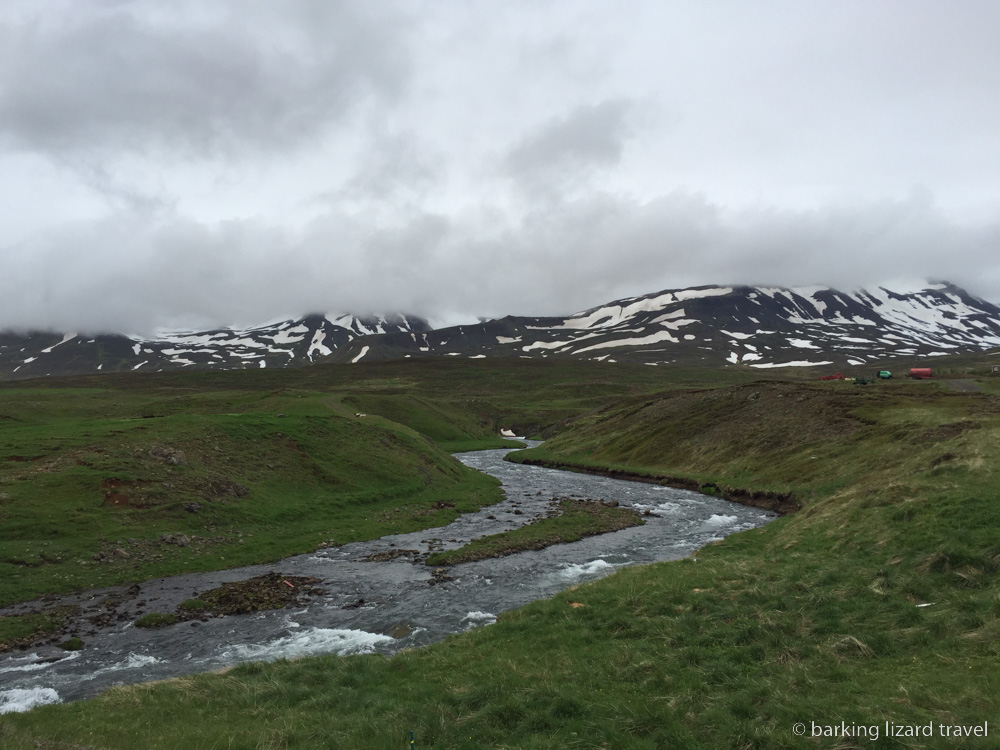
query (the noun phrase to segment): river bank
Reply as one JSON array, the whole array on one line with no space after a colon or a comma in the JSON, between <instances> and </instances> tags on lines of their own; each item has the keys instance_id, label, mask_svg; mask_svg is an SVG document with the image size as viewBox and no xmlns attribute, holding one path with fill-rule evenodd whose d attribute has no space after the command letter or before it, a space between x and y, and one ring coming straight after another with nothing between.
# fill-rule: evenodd
<instances>
[{"instance_id":1,"label":"river bank","mask_svg":"<svg viewBox=\"0 0 1000 750\"><path fill-rule=\"evenodd\" d=\"M653 473L617 467L604 467L599 465L558 459L523 456L512 454L508 460L522 464L583 473L617 479L649 483L717 496L729 501L770 511L780 515L785 515L801 509L801 502L791 493L785 493L763 490L757 490L718 484L714 482L701 482L692 478L659 473Z\"/></svg>"}]
</instances>

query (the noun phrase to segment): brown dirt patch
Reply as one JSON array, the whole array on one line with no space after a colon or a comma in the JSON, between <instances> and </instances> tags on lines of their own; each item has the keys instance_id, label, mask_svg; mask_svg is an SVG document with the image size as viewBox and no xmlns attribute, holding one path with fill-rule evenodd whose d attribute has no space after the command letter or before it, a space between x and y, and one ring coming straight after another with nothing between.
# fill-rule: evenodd
<instances>
[{"instance_id":1,"label":"brown dirt patch","mask_svg":"<svg viewBox=\"0 0 1000 750\"><path fill-rule=\"evenodd\" d=\"M133 506L142 507L148 504L142 500L134 498L135 494L153 483L147 480L124 480L117 478L107 478L101 482L100 486L104 496L104 506L123 507Z\"/></svg>"},{"instance_id":2,"label":"brown dirt patch","mask_svg":"<svg viewBox=\"0 0 1000 750\"><path fill-rule=\"evenodd\" d=\"M284 608L300 604L306 597L322 593L322 589L314 586L321 581L317 578L297 576L286 576L280 573L272 572L246 580L226 583L221 586L197 595L196 600L206 603L207 607L195 610L179 607L177 611L177 619L195 619L207 614L218 615L244 614L258 611Z\"/></svg>"},{"instance_id":3,"label":"brown dirt patch","mask_svg":"<svg viewBox=\"0 0 1000 750\"><path fill-rule=\"evenodd\" d=\"M979 423L971 421L963 421L940 425L930 429L920 434L917 439L920 442L939 442L952 439L971 429L976 429L982 427Z\"/></svg>"}]
</instances>

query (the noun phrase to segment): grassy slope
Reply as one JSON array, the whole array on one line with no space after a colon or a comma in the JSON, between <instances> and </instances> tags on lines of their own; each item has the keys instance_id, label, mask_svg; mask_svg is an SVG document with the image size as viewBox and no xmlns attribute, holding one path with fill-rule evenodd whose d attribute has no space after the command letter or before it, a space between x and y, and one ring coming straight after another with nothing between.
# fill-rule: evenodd
<instances>
[{"instance_id":1,"label":"grassy slope","mask_svg":"<svg viewBox=\"0 0 1000 750\"><path fill-rule=\"evenodd\" d=\"M0 604L50 593L195 570L227 567L275 559L330 543L338 543L449 522L458 512L500 499L495 482L465 469L425 438L364 420L339 416L323 405L323 394L276 395L265 393L215 392L211 396L136 396L115 390L15 390L0 390L0 414L5 414L0 440ZM195 541L186 548L158 542L162 534L186 534ZM428 516L421 509L443 499L456 503L455 509ZM184 457L174 466L166 459L180 451ZM400 507L414 510L412 514L385 512ZM116 557L114 549L125 550L129 558Z\"/></svg>"},{"instance_id":2,"label":"grassy slope","mask_svg":"<svg viewBox=\"0 0 1000 750\"><path fill-rule=\"evenodd\" d=\"M572 461L596 467L625 468L638 473L664 473L776 492L792 491L806 497L827 494L882 464L887 454L911 452L907 441L940 422L959 421L968 410L969 398L944 394L931 401L931 388L937 394L937 386L893 383L862 387L836 382L831 384L763 381L729 388L708 390L684 390L633 398L617 407L582 417L569 429L536 449L519 454L515 460L528 458ZM980 401L980 408L992 410L992 402Z\"/></svg>"},{"instance_id":3,"label":"grassy slope","mask_svg":"<svg viewBox=\"0 0 1000 750\"><path fill-rule=\"evenodd\" d=\"M412 728L421 747L595 748L732 747L816 747L790 732L795 722L925 724L929 721L969 725L995 718L1000 707L1000 676L996 671L1000 615L996 575L1000 558L1000 515L994 466L1000 465L1000 417L990 394L948 394L931 384L893 384L869 391L844 385L763 385L714 393L682 392L635 400L586 417L546 444L544 454L556 459L692 476L759 489L794 489L807 505L801 512L703 549L695 560L635 568L502 616L497 624L397 657L323 658L240 667L228 673L112 690L96 700L9 717L1 736L12 749L33 747L34 737L51 739L50 747L274 747L399 748ZM881 741L879 747L985 747L989 741L934 739L915 742Z\"/></svg>"}]
</instances>

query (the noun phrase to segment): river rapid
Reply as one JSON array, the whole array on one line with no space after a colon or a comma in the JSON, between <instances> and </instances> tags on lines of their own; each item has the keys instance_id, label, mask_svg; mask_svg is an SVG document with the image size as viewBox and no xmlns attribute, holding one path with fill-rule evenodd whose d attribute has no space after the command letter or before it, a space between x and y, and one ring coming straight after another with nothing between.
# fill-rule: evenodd
<instances>
[{"instance_id":1,"label":"river rapid","mask_svg":"<svg viewBox=\"0 0 1000 750\"><path fill-rule=\"evenodd\" d=\"M685 490L505 462L509 448L456 454L461 463L499 478L506 496L502 502L462 516L447 526L336 547L287 558L277 563L152 580L134 586L103 589L61 598L59 602L123 616L107 627L90 627L80 634L87 647L74 653L50 646L0 654L0 713L24 710L43 703L78 700L96 695L113 686L216 670L242 662L299 657L314 654L393 653L401 649L431 644L451 634L494 623L498 613L549 596L574 584L603 577L623 566L684 558L702 546L737 531L760 526L777 517L774 513ZM546 515L556 497L603 499L651 513L644 525L535 551L449 567L445 576L406 555L377 563L367 558L399 550L431 551L455 548L481 536L516 528ZM301 607L186 622L154 630L136 628L131 623L139 611L172 612L181 602L225 582L242 580L269 572L319 578L321 592ZM27 603L0 610L0 615L27 611L38 603Z\"/></svg>"}]
</instances>

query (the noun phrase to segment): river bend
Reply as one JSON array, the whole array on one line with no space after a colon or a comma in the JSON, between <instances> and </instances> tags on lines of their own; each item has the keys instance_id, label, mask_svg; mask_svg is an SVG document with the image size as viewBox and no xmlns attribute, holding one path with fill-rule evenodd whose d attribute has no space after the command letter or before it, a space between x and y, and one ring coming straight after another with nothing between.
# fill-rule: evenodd
<instances>
[{"instance_id":1,"label":"river bend","mask_svg":"<svg viewBox=\"0 0 1000 750\"><path fill-rule=\"evenodd\" d=\"M504 462L509 448L456 454L458 461L499 478L506 495L502 502L461 517L447 526L336 547L287 558L277 563L146 581L126 597L124 586L64 597L60 602L95 607L112 596L123 599L119 609L128 619L108 627L80 633L88 647L76 653L50 647L0 654L0 713L22 710L41 703L76 700L93 696L112 686L215 670L245 661L295 657L323 653L393 653L401 649L430 644L450 634L493 623L498 613L551 595L574 584L608 575L622 566L683 558L704 545L738 531L759 526L777 517L772 513L689 491L649 484ZM536 551L454 566L447 571L452 580L435 581L430 567L401 558L382 562L366 562L371 555L405 549L427 551L456 548L475 538L518 527L545 515L556 496L616 500L622 505L651 513L646 524ZM133 628L130 607L141 601L145 611L171 612L181 602L225 582L245 579L271 571L319 578L324 592L303 607L181 623L156 630ZM13 614L33 605L29 603L1 610L0 614Z\"/></svg>"}]
</instances>

